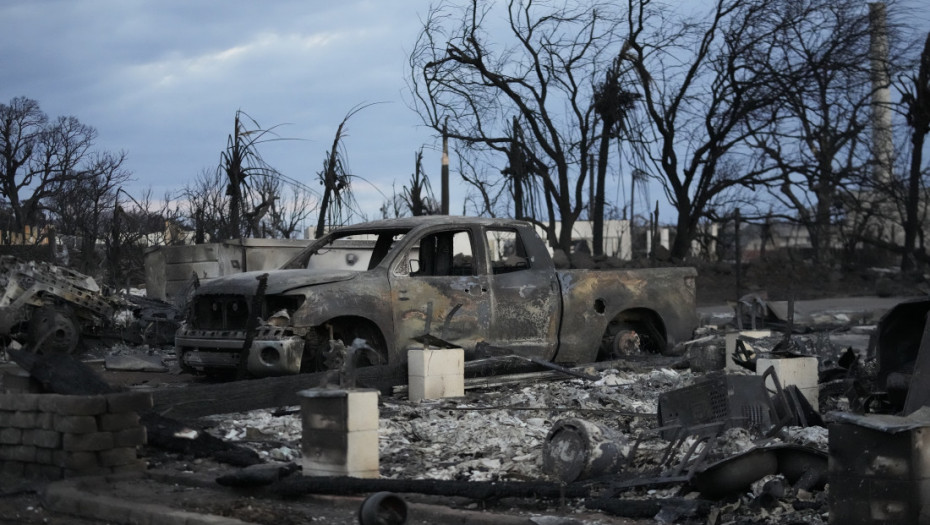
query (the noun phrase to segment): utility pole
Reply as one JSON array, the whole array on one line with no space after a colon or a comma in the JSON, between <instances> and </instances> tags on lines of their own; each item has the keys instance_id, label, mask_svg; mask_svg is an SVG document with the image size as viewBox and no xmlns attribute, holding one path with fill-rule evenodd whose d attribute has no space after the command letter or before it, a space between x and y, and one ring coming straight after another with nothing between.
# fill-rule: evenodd
<instances>
[{"instance_id":1,"label":"utility pole","mask_svg":"<svg viewBox=\"0 0 930 525\"><path fill-rule=\"evenodd\" d=\"M524 215L523 203L524 199L523 194L523 182L525 174L525 168L522 147L522 132L517 117L513 117L513 137L511 142L510 159L510 165L512 182L514 191L514 219L522 219Z\"/></svg>"},{"instance_id":2,"label":"utility pole","mask_svg":"<svg viewBox=\"0 0 930 525\"><path fill-rule=\"evenodd\" d=\"M890 95L890 78L888 68L888 40L885 3L881 2L869 3L871 76L872 86L872 108L873 145L875 153L874 181L881 185L890 184L892 177L893 146L892 125L892 115Z\"/></svg>"},{"instance_id":3,"label":"utility pole","mask_svg":"<svg viewBox=\"0 0 930 525\"><path fill-rule=\"evenodd\" d=\"M450 204L449 189L449 166L448 143L448 133L447 131L448 117L446 117L443 127L442 140L442 156L441 179L441 215L449 215Z\"/></svg>"}]
</instances>

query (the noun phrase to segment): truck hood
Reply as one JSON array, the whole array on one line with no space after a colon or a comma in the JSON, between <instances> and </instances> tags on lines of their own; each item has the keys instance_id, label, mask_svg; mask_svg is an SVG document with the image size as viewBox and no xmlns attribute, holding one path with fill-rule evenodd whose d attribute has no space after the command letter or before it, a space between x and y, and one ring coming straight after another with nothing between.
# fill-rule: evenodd
<instances>
[{"instance_id":1,"label":"truck hood","mask_svg":"<svg viewBox=\"0 0 930 525\"><path fill-rule=\"evenodd\" d=\"M281 294L293 289L309 286L349 280L355 277L359 273L356 271L292 269L294 270L276 270L267 272L255 271L221 277L204 282L197 290L197 294L254 295L258 285L258 277L266 273L268 274L265 294L270 295Z\"/></svg>"}]
</instances>

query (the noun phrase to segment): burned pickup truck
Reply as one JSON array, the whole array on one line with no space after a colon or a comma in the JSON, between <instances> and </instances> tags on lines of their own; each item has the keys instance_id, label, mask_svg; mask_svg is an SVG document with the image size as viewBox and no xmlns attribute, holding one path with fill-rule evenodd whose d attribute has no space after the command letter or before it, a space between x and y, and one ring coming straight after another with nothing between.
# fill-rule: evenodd
<instances>
[{"instance_id":1,"label":"burned pickup truck","mask_svg":"<svg viewBox=\"0 0 930 525\"><path fill-rule=\"evenodd\" d=\"M391 364L406 361L406 350L430 345L463 347L467 359L493 355L512 355L559 363L584 363L636 351L664 352L690 337L696 324L694 268L618 270L556 270L548 250L531 225L523 221L442 216L376 221L339 229L318 240L278 270L238 274L207 281L195 290L188 306L188 314L175 339L176 352L184 370L207 372L235 371L256 377L322 370L335 365L328 357L335 346L364 348L358 364Z\"/></svg>"}]
</instances>

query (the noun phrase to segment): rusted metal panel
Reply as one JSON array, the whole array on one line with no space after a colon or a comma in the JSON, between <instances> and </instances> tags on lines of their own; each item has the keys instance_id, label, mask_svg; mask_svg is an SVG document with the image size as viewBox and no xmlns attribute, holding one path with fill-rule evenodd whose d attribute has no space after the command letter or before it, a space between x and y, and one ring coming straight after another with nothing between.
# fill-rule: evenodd
<instances>
[{"instance_id":1,"label":"rusted metal panel","mask_svg":"<svg viewBox=\"0 0 930 525\"><path fill-rule=\"evenodd\" d=\"M560 362L589 362L595 360L598 348L610 322L623 317L624 311L652 312L655 320L662 321L660 328L666 338L664 350L689 339L698 322L695 306L695 284L696 270L692 268L658 268L645 270L562 270L558 272L562 288L563 310L559 352L555 359Z\"/></svg>"}]
</instances>

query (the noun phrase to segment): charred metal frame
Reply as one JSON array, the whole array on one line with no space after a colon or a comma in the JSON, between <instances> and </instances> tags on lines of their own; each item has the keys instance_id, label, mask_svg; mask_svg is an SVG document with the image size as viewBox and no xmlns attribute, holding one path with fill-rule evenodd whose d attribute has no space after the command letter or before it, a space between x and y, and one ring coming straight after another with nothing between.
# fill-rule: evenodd
<instances>
[{"instance_id":1,"label":"charred metal frame","mask_svg":"<svg viewBox=\"0 0 930 525\"><path fill-rule=\"evenodd\" d=\"M254 355L261 345L272 345L293 355L273 368L252 357L247 362L248 371L258 376L297 373L304 358L313 359L328 348L328 326L347 347L357 336L366 340L390 363L404 362L407 349L430 334L430 326L442 326L440 339L463 348L469 356L482 341L506 349L514 355L561 363L595 362L611 326L620 325L632 327L654 342L655 349L663 351L689 338L697 322L694 300L694 268L595 271L555 269L546 247L529 224L521 221L451 217L418 217L374 222L345 228L315 242L279 270L268 273L265 301L290 297L296 307L288 307L288 324L271 324L266 317L254 330L250 353ZM226 296L250 303L257 272L212 280L197 288L187 325L180 329L175 342L181 357L199 355L203 360L188 359L196 367L234 367L243 360L224 360L220 355L241 347L251 331L245 321L239 326L217 325L199 317L205 313L198 307L199 301ZM414 276L406 256L419 253L420 239L466 231L471 240L469 273ZM331 271L315 278L305 267L309 257L344 235L380 234L370 266L364 271ZM527 264L520 271L498 274L493 270L486 240L490 231L515 231ZM403 234L392 246L389 241Z\"/></svg>"}]
</instances>

